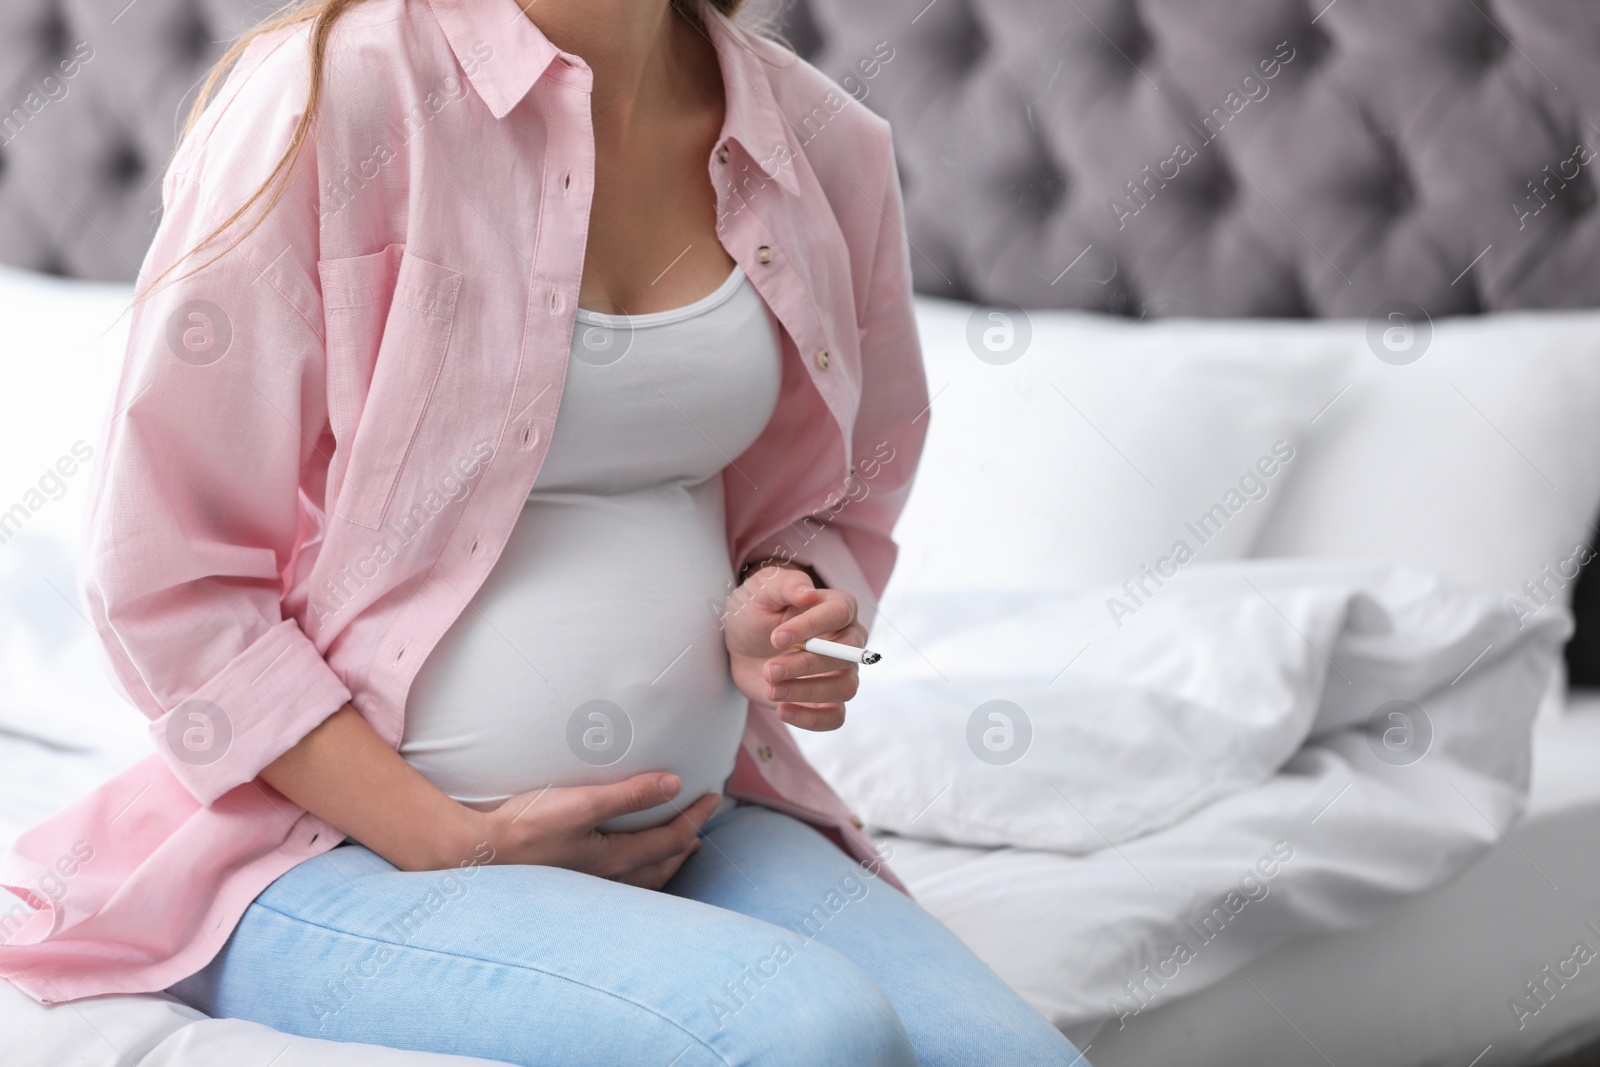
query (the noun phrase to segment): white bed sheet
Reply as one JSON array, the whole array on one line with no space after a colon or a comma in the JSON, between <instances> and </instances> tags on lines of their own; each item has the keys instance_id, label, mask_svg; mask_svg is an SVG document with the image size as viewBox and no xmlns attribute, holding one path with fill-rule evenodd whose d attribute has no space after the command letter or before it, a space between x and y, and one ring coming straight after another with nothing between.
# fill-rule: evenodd
<instances>
[{"instance_id":1,"label":"white bed sheet","mask_svg":"<svg viewBox=\"0 0 1600 1067\"><path fill-rule=\"evenodd\" d=\"M1563 985L1548 984L1547 1004L1519 1019L1509 1006L1514 997L1531 1006L1524 984L1570 957L1579 939L1600 952L1600 938L1584 924L1600 918L1600 692L1577 692L1564 715L1543 717L1536 723L1532 790L1525 818L1461 876L1433 892L1402 902L1365 929L1293 940L1198 992L1119 1022L1109 1017L1064 1026L1097 1067L1172 1064L1200 1067L1246 1064L1388 1067L1529 1065L1600 1037L1600 958ZM961 848L884 837L895 851L893 863L921 900L1046 1013L1061 1017L1061 1004L1070 1000L1076 977L1053 951L1080 936L1084 876L1079 859L1034 852ZM1130 936L1107 927L1104 937Z\"/></svg>"}]
</instances>

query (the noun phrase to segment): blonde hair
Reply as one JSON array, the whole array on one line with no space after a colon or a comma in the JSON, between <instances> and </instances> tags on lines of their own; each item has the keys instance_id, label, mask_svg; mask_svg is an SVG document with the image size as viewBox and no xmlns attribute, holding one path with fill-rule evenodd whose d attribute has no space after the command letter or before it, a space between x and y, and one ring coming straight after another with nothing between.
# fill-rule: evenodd
<instances>
[{"instance_id":1,"label":"blonde hair","mask_svg":"<svg viewBox=\"0 0 1600 1067\"><path fill-rule=\"evenodd\" d=\"M253 40L262 35L306 23L312 23L308 43L311 57L309 88L305 106L283 155L261 186L223 222L154 278L133 298L135 304L146 298L155 286L182 262L239 220L270 188L271 196L255 221L228 246L201 265L172 280L179 281L214 263L255 231L281 198L314 123L322 94L324 58L332 28L341 15L364 0L294 0L288 7L250 28L235 41L209 71L176 139L172 158L192 130L218 84ZM700 17L699 7L702 3L724 17L733 18L744 8L746 0L670 0L672 7L692 20Z\"/></svg>"}]
</instances>

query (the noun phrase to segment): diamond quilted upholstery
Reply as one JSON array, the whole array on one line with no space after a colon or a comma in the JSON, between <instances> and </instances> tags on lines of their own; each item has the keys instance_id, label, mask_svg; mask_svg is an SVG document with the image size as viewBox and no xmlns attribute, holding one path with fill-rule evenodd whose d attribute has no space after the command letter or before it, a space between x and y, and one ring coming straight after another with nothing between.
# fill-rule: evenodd
<instances>
[{"instance_id":1,"label":"diamond quilted upholstery","mask_svg":"<svg viewBox=\"0 0 1600 1067\"><path fill-rule=\"evenodd\" d=\"M156 226L161 172L169 158L179 124L208 65L221 55L227 41L270 12L272 6L229 0L0 0L0 261L19 267L96 280L132 280Z\"/></svg>"},{"instance_id":2,"label":"diamond quilted upholstery","mask_svg":"<svg viewBox=\"0 0 1600 1067\"><path fill-rule=\"evenodd\" d=\"M1435 316L1506 308L1591 305L1600 301L1600 217L1593 209L1600 137L1600 6L1585 0L1099 0L811 0L788 19L816 63L895 124L918 287L931 294L1036 307L1080 307L1137 315L1365 316L1386 299L1410 298ZM893 54L866 78L860 65L882 42Z\"/></svg>"},{"instance_id":3,"label":"diamond quilted upholstery","mask_svg":"<svg viewBox=\"0 0 1600 1067\"><path fill-rule=\"evenodd\" d=\"M784 12L789 36L806 55L896 125L918 288L934 295L1143 315L1365 315L1385 299L1410 298L1434 314L1600 303L1594 156L1600 149L1600 6L1578 0L1270 0L797 0ZM0 16L0 260L17 266L93 279L131 279L153 231L160 176L186 99L225 43L275 5L228 0L3 0Z\"/></svg>"}]
</instances>

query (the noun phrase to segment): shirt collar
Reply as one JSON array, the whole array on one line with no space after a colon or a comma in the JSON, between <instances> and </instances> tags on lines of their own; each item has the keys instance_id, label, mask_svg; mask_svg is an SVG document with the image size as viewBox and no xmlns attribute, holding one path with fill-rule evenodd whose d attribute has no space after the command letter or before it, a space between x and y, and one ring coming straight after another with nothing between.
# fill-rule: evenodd
<instances>
[{"instance_id":1,"label":"shirt collar","mask_svg":"<svg viewBox=\"0 0 1600 1067\"><path fill-rule=\"evenodd\" d=\"M526 17L518 0L427 0L468 80L497 120L509 113L554 63L566 64L570 60ZM795 152L761 57L755 53L744 32L706 4L706 24L720 63L725 87L726 111L723 133L727 138L738 142L759 168L791 195L800 192L792 162ZM486 60L480 51L487 42L495 50Z\"/></svg>"},{"instance_id":2,"label":"shirt collar","mask_svg":"<svg viewBox=\"0 0 1600 1067\"><path fill-rule=\"evenodd\" d=\"M429 5L471 85L497 120L503 118L524 96L561 53L523 13L519 0L429 0ZM486 44L491 49L486 58L483 52Z\"/></svg>"},{"instance_id":3,"label":"shirt collar","mask_svg":"<svg viewBox=\"0 0 1600 1067\"><path fill-rule=\"evenodd\" d=\"M725 86L725 109L724 135L740 144L766 177L773 179L792 196L799 194L793 159L798 154L788 134L788 126L774 96L766 64L745 32L708 4L702 6L712 43L718 55ZM802 61L790 53L788 59L796 64Z\"/></svg>"}]
</instances>

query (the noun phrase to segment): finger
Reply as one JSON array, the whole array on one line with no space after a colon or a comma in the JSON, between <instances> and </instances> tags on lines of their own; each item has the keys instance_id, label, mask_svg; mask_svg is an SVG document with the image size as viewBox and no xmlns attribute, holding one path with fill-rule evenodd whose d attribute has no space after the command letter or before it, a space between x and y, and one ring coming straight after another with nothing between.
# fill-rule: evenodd
<instances>
[{"instance_id":1,"label":"finger","mask_svg":"<svg viewBox=\"0 0 1600 1067\"><path fill-rule=\"evenodd\" d=\"M687 852L699 840L697 831L680 829L668 832L666 827L632 833L601 834L604 850L592 869L603 878L623 879L632 873L661 863L677 855Z\"/></svg>"},{"instance_id":2,"label":"finger","mask_svg":"<svg viewBox=\"0 0 1600 1067\"><path fill-rule=\"evenodd\" d=\"M791 606L808 606L814 603L819 592L812 581L810 575L804 571L789 567L773 568L778 573L770 578L763 575L763 579L756 584L756 595L769 607L778 610Z\"/></svg>"},{"instance_id":3,"label":"finger","mask_svg":"<svg viewBox=\"0 0 1600 1067\"><path fill-rule=\"evenodd\" d=\"M657 864L688 849L699 837L699 831L721 800L718 794L707 794L685 809L668 824L639 831L600 834L605 854L601 864L603 877L615 877L628 871Z\"/></svg>"},{"instance_id":4,"label":"finger","mask_svg":"<svg viewBox=\"0 0 1600 1067\"><path fill-rule=\"evenodd\" d=\"M838 703L814 705L791 703L786 702L778 705L778 714L785 722L802 729L821 732L839 729L844 723L846 716L844 706Z\"/></svg>"},{"instance_id":5,"label":"finger","mask_svg":"<svg viewBox=\"0 0 1600 1067\"><path fill-rule=\"evenodd\" d=\"M830 589L821 601L786 620L774 629L772 639L774 648L784 649L814 637L819 637L851 627L856 617L856 601L853 595Z\"/></svg>"},{"instance_id":6,"label":"finger","mask_svg":"<svg viewBox=\"0 0 1600 1067\"><path fill-rule=\"evenodd\" d=\"M763 680L770 684L776 684L785 681L839 670L843 661L815 653L792 651L766 660L762 672Z\"/></svg>"},{"instance_id":7,"label":"finger","mask_svg":"<svg viewBox=\"0 0 1600 1067\"><path fill-rule=\"evenodd\" d=\"M620 874L614 880L627 884L658 891L673 877L685 862L700 849L703 839L698 839L684 852L653 865Z\"/></svg>"},{"instance_id":8,"label":"finger","mask_svg":"<svg viewBox=\"0 0 1600 1067\"><path fill-rule=\"evenodd\" d=\"M723 799L721 794L709 793L703 795L687 808L682 810L680 817L690 822L698 834Z\"/></svg>"},{"instance_id":9,"label":"finger","mask_svg":"<svg viewBox=\"0 0 1600 1067\"><path fill-rule=\"evenodd\" d=\"M762 673L763 680L770 683L840 670L842 664L854 662L816 653L794 650L770 658L763 664ZM865 635L859 626L851 626L841 636L823 635L828 639L863 648Z\"/></svg>"},{"instance_id":10,"label":"finger","mask_svg":"<svg viewBox=\"0 0 1600 1067\"><path fill-rule=\"evenodd\" d=\"M682 786L681 780L674 774L644 773L607 785L572 787L573 791L580 794L585 802L584 813L592 828L619 816L656 807L677 796Z\"/></svg>"},{"instance_id":11,"label":"finger","mask_svg":"<svg viewBox=\"0 0 1600 1067\"><path fill-rule=\"evenodd\" d=\"M852 664L847 668L829 673L768 684L769 698L772 702L790 701L813 703L826 703L847 701L855 697L859 688L859 665Z\"/></svg>"}]
</instances>

